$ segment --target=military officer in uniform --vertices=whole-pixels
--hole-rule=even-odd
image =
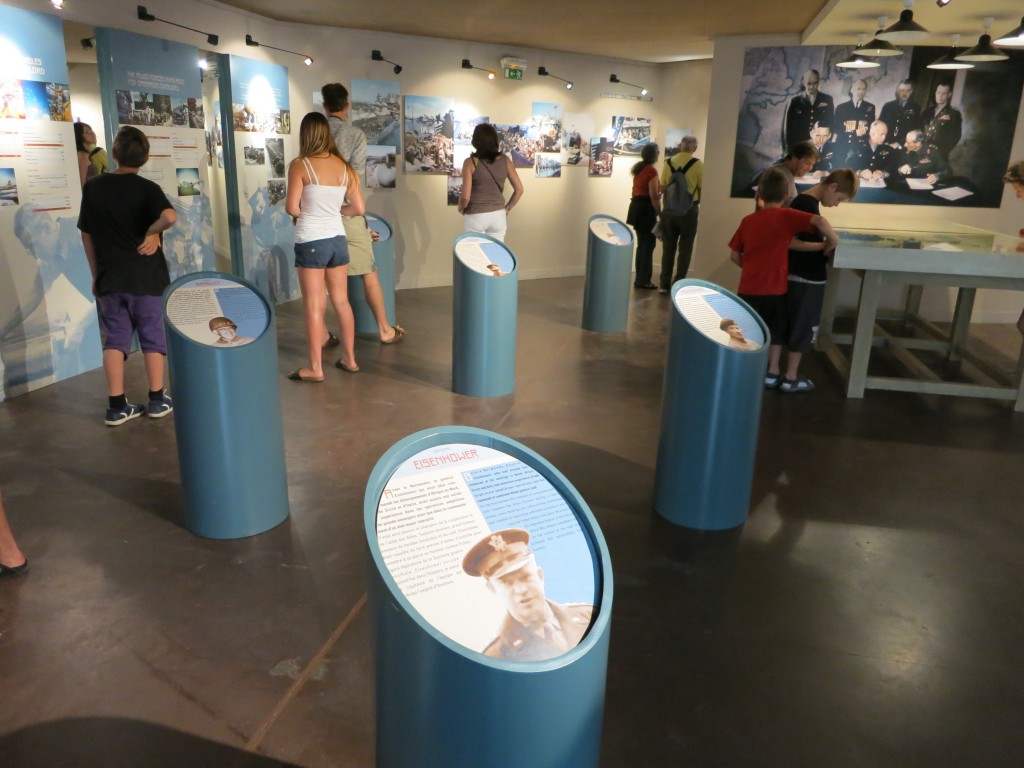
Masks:
[[[819,158],[811,170],[811,174],[819,178],[824,177],[841,166],[840,159],[845,159],[847,153],[838,151],[837,146],[832,136],[831,127],[827,124],[816,123],[812,128],[810,136],[811,142],[818,151]]]
[[[934,146],[923,143],[924,135],[922,130],[914,130],[907,134],[899,162],[898,173],[902,176],[910,178],[924,178],[928,183],[933,184],[943,179],[948,173],[948,169],[943,158]]]
[[[819,92],[820,75],[817,70],[811,69],[806,72],[802,78],[803,92],[792,99],[787,109],[782,130],[783,150],[785,154],[793,145],[807,140],[814,123],[833,125],[834,102],[832,96]]]
[[[468,551],[463,560],[462,569],[471,576],[483,578],[488,588],[502,600],[507,611],[496,638],[482,651],[490,658],[521,661],[543,660],[556,657],[574,648],[584,636],[591,623],[594,606],[585,604],[559,604],[545,598],[543,570],[538,566],[529,545],[530,534],[523,529],[510,528],[487,534]]]
[[[849,90],[850,100],[838,105],[835,109],[835,141],[840,148],[844,148],[848,151],[850,146],[856,143],[868,134],[869,126],[875,121],[876,109],[874,104],[864,99],[868,89],[867,82],[863,79],[855,79]]]
[[[218,337],[214,343],[218,345],[242,345],[254,341],[252,337],[237,336],[237,325],[227,317],[219,316],[212,318],[209,322],[209,330]]]
[[[895,148],[901,148],[909,131],[920,129],[922,124],[920,109],[916,103],[910,100],[913,93],[913,83],[908,79],[904,79],[897,85],[895,93],[896,98],[884,104],[878,118],[890,128],[888,138],[891,146]]]
[[[950,153],[959,142],[962,135],[962,117],[961,112],[950,104],[952,88],[949,84],[939,84],[935,91],[935,104],[923,113],[924,131],[924,138],[927,143],[936,147],[944,161],[948,164]]]
[[[852,168],[857,171],[861,179],[874,181],[886,179],[896,170],[897,153],[892,147],[885,143],[888,131],[887,124],[877,119],[870,125],[867,144],[855,145],[849,156],[849,162]]]

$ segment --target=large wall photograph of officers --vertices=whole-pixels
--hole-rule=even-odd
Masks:
[[[866,69],[843,68],[836,65],[850,58],[851,47],[793,47],[746,49],[732,184],[732,197],[753,197],[759,175],[800,142],[812,142],[821,157],[809,175],[797,180],[798,187],[809,185],[836,168],[850,167],[859,173],[862,185],[855,202],[998,208],[1002,197],[1002,176],[1009,164],[1012,141],[1024,84],[1024,53],[1010,50],[1006,61],[978,63],[971,69],[935,70],[927,67],[949,50],[936,47],[904,47],[903,55],[874,59],[880,66]]]

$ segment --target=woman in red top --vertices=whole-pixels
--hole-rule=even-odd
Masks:
[[[630,169],[633,176],[632,196],[626,220],[635,230],[637,243],[634,287],[641,289],[656,289],[655,285],[651,282],[653,254],[657,239],[653,231],[661,211],[661,190],[658,171],[655,165],[659,156],[659,146],[654,143],[647,143],[641,151],[641,160]]]

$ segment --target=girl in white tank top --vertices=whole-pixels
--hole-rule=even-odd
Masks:
[[[324,340],[330,338],[323,320],[328,297],[338,316],[342,353],[335,366],[353,374],[359,370],[354,353],[355,322],[347,294],[348,255],[342,216],[364,215],[365,209],[358,176],[338,153],[326,117],[320,112],[311,112],[303,118],[300,128],[300,155],[289,165],[287,194],[285,209],[296,224],[295,237],[297,259],[301,250],[305,262],[295,265],[305,309],[309,365],[288,373],[288,379],[307,382],[322,382],[324,378],[322,355]],[[304,266],[309,263],[327,266]]]

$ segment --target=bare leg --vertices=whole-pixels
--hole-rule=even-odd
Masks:
[[[124,394],[124,364],[125,358],[121,351],[113,349],[104,349],[102,358],[103,362],[103,367],[109,396],[118,396]]]
[[[331,301],[339,321],[339,335],[341,342],[342,352],[340,360],[346,367],[352,370],[358,369],[354,354],[355,332],[355,324],[354,317],[347,293],[347,273],[349,268],[345,266],[325,269],[325,277]]]
[[[309,368],[298,369],[301,376],[314,378],[323,378],[322,357],[322,347],[324,331],[324,313],[326,306],[325,281],[325,269],[297,267],[296,269],[304,305],[309,359]]]
[[[785,378],[791,381],[796,381],[798,378],[798,370],[802,357],[802,353],[799,352],[787,351],[787,366]]]
[[[164,355],[157,352],[144,352],[144,362],[147,375],[149,390],[153,392],[163,389]]]
[[[361,275],[364,283],[364,290],[367,303],[373,314],[378,326],[378,330],[381,341],[386,342],[391,341],[397,333],[388,321],[385,302],[377,270]]]
[[[7,520],[3,505],[2,498],[0,498],[0,564],[9,567],[17,567],[23,565],[27,559],[18,546],[13,536]]]
[[[782,345],[769,345],[768,364],[767,375],[779,375],[780,371],[780,364],[782,349]]]

